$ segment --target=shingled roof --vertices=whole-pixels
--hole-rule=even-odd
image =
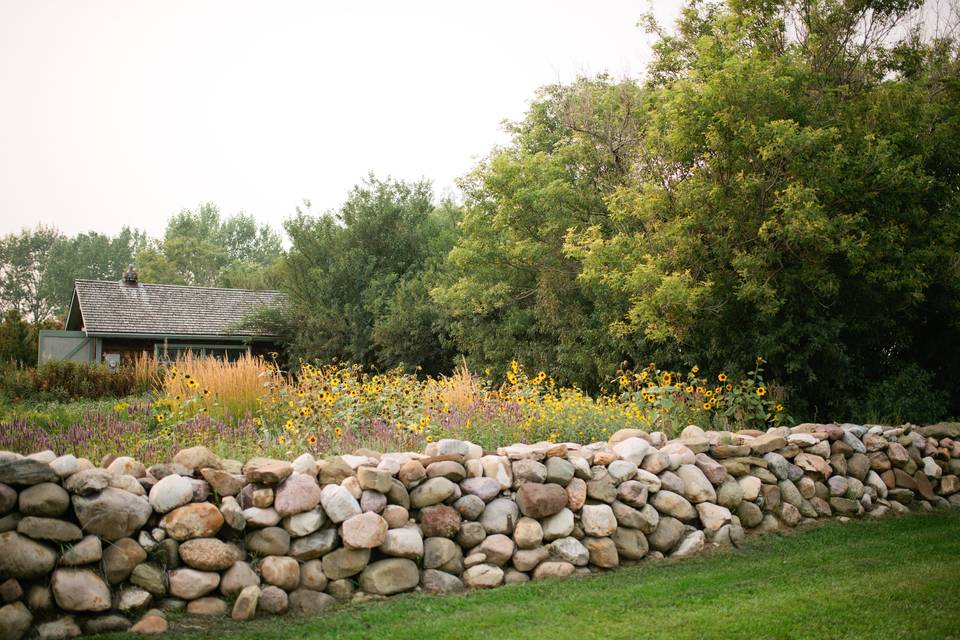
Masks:
[[[115,281],[75,280],[75,295],[67,318],[66,329],[82,329],[89,335],[117,335],[233,337],[242,338],[263,335],[238,326],[251,311],[278,304],[282,296],[281,292],[140,283],[132,284]]]

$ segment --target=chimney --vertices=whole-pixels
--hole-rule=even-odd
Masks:
[[[138,285],[138,275],[134,268],[132,264],[128,265],[128,269],[123,276],[123,283],[128,286],[134,286],[134,287]]]

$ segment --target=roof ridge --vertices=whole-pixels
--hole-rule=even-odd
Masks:
[[[269,289],[257,289],[224,287],[214,287],[194,285],[187,285],[160,283],[150,283],[140,282],[137,286],[141,286],[161,287],[191,289],[222,291],[240,291],[254,293],[271,293],[282,294],[282,291]],[[76,278],[75,283],[81,282],[103,284],[120,284],[120,280],[100,280],[81,278]]]

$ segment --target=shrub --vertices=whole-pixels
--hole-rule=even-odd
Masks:
[[[123,367],[114,372],[102,364],[81,363],[68,361],[50,360],[31,372],[33,392],[61,399],[120,397],[126,396],[138,391],[138,380],[133,369],[129,367]]]

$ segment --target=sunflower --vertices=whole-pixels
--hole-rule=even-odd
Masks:
[[[162,414],[156,414],[155,418],[157,422],[162,424],[165,420],[165,416]]]
[[[689,394],[694,392],[694,387],[689,385],[685,388],[685,392]]]
[[[698,366],[695,365],[691,370],[692,373],[695,374],[699,373],[700,370]]]
[[[756,388],[756,392],[757,396],[762,397],[766,394],[766,390],[763,386]]]
[[[277,437],[277,440],[278,444],[282,445],[286,445],[286,440],[285,436],[281,435]]]
[[[702,404],[704,410],[710,410],[712,406],[711,402],[706,402]]]
[[[211,393],[209,389],[204,389],[202,392],[203,397],[209,397]]]
[[[720,382],[724,382],[727,380],[727,376],[725,373],[722,373],[718,374],[718,379]]]
[[[309,435],[307,439],[307,443],[311,446],[315,446],[317,443],[317,437],[314,435]]]
[[[426,438],[426,440],[428,443],[433,442],[433,436],[431,435],[427,435]]]
[[[781,404],[777,404],[775,409],[776,409],[777,412],[781,412],[784,411],[784,406]]]
[[[335,435],[337,438],[341,438],[342,436],[342,430],[340,427],[336,427],[334,431]]]

